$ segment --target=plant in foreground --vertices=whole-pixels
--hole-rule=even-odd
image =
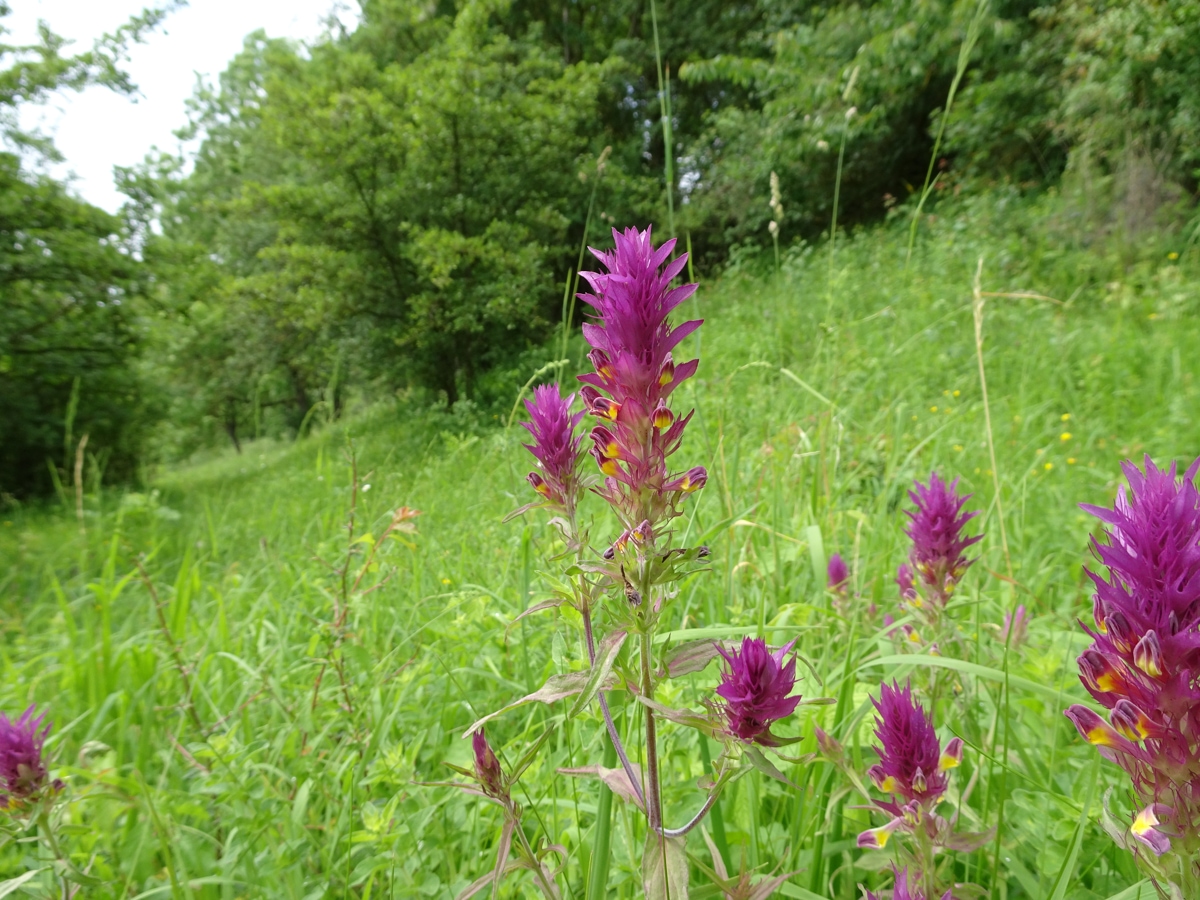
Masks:
[[[908,836],[899,852],[906,866],[897,873],[897,891],[915,891],[897,896],[937,897],[937,856],[946,851],[969,851],[983,845],[989,834],[955,832],[957,812],[948,819],[936,812],[949,786],[949,772],[962,762],[963,740],[955,737],[942,748],[927,712],[913,699],[911,686],[882,685],[879,699],[872,701],[878,714],[875,731],[879,761],[866,772],[873,786],[891,799],[876,800],[851,766],[842,746],[822,732],[817,735],[823,753],[849,776],[850,781],[873,806],[889,816],[884,825],[861,832],[856,842],[860,848],[883,850],[895,833]]]
[[[605,271],[581,273],[593,291],[579,296],[593,311],[583,328],[593,370],[580,376],[585,412],[595,419],[584,454],[577,428],[583,414],[570,412],[573,395],[563,396],[555,385],[538,388],[527,405],[532,444],[525,445],[539,462],[528,481],[543,498],[523,508],[546,507],[573,555],[555,598],[528,611],[568,605],[579,611],[588,668],[553,675],[541,689],[478,721],[468,731],[476,742],[476,772],[468,773],[506,813],[505,841],[516,837],[521,847],[518,865],[533,871],[544,894],[555,897],[554,872],[541,861],[553,848],[536,851],[523,839],[518,808],[507,792],[560,719],[556,719],[506,780],[480,741],[483,723],[523,702],[577,698],[566,717],[574,718],[596,704],[621,768],[590,766],[561,770],[561,774],[597,776],[644,814],[648,836],[643,857],[643,885],[646,897],[686,899],[688,874],[684,837],[705,819],[726,785],[754,767],[788,783],[761,750],[789,742],[771,731],[772,725],[792,714],[802,700],[795,694],[796,663],[791,644],[772,649],[760,638],[746,638],[738,645],[701,641],[681,644],[655,659],[655,636],[683,578],[703,567],[708,549],[677,546],[670,522],[680,515],[687,497],[704,486],[708,475],[701,465],[680,470],[671,466],[693,412],[681,414],[670,405],[675,390],[696,372],[699,360],[677,362],[673,356],[681,341],[700,326],[698,319],[672,327],[668,317],[694,292],[696,285],[670,286],[686,264],[686,254],[671,261],[674,240],[654,248],[650,230],[615,232],[612,252],[594,252]],[[698,811],[682,826],[670,829],[664,821],[659,766],[659,729],[664,719],[717,739],[724,747],[703,785],[705,794]],[[700,671],[720,656],[724,661],[719,684],[705,712],[671,709],[654,700],[660,681]],[[595,549],[580,521],[579,507],[589,491],[607,504],[619,521],[619,532]],[[615,726],[608,702],[622,688],[644,715],[641,746],[630,753]],[[760,896],[764,883],[720,881],[737,896]],[[470,892],[497,881],[507,868],[500,858],[491,874],[471,885]],[[580,463],[590,454],[600,477],[581,475]],[[597,853],[599,891],[607,860]],[[597,822],[597,847],[609,825]],[[629,637],[635,653],[621,655]]]
[[[37,824],[37,841],[44,842],[54,859],[54,872],[60,880],[64,898],[70,894],[69,881],[88,881],[87,877],[76,871],[63,852],[55,828],[55,808],[65,786],[61,779],[50,779],[44,747],[52,726],[31,706],[15,720],[0,712],[0,813],[4,814],[0,844],[16,839],[32,825]]]
[[[1107,823],[1114,840],[1131,851],[1156,884],[1173,898],[1200,897],[1200,493],[1194,483],[1200,459],[1178,479],[1175,464],[1162,471],[1146,456],[1144,473],[1128,460],[1123,465],[1129,488],[1120,487],[1113,508],[1082,505],[1104,523],[1105,543],[1093,537],[1091,549],[1109,576],[1086,570],[1096,589],[1093,599],[1094,628],[1081,624],[1093,642],[1078,660],[1081,681],[1094,699],[1109,711],[1109,722],[1082,704],[1065,711],[1084,738],[1128,773],[1139,808],[1128,827]]]

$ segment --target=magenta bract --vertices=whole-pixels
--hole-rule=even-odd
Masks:
[[[1081,505],[1104,523],[1105,543],[1093,538],[1092,549],[1109,577],[1085,569],[1096,589],[1093,601],[1094,629],[1083,625],[1093,642],[1078,660],[1081,681],[1094,699],[1110,711],[1108,722],[1087,707],[1075,705],[1066,712],[1081,734],[1107,758],[1120,764],[1130,776],[1136,793],[1146,806],[1135,818],[1129,835],[1158,856],[1179,842],[1178,850],[1191,857],[1200,851],[1200,534],[1200,493],[1194,483],[1200,459],[1178,480],[1175,464],[1162,471],[1146,456],[1144,473],[1128,460],[1122,465],[1129,487],[1119,489],[1113,508]]]
[[[917,480],[909,496],[917,508],[905,513],[911,520],[906,532],[913,544],[909,561],[938,604],[945,606],[965,571],[975,560],[965,557],[965,551],[983,538],[979,535],[968,537],[963,534],[963,528],[978,512],[963,512],[963,507],[971,495],[957,495],[957,478],[948,485],[934,472],[927,487]]]
[[[650,229],[614,231],[615,249],[610,253],[592,251],[608,272],[581,272],[594,291],[579,297],[593,308],[595,319],[583,325],[583,335],[593,349],[589,355],[595,371],[579,377],[586,386],[580,391],[589,410],[601,423],[592,431],[592,454],[606,479],[600,492],[621,515],[627,528],[647,520],[653,523],[672,514],[680,497],[705,485],[706,472],[698,466],[672,479],[666,460],[678,448],[692,413],[679,417],[666,404],[671,393],[697,370],[698,359],[676,364],[671,353],[684,338],[701,326],[697,319],[672,328],[667,317],[696,290],[694,283],[671,289],[670,284],[686,265],[686,254],[668,262],[676,244],[673,239],[654,249]]]
[[[772,653],[763,639],[745,637],[740,648],[727,651],[718,645],[718,650],[726,662],[717,693],[725,701],[723,707],[729,732],[745,742],[755,742],[770,746],[776,743],[769,730],[772,723],[791,715],[801,700],[800,695],[789,696],[796,685],[796,660],[794,656],[785,663],[784,658],[794,645],[794,640]]]
[[[847,589],[849,574],[847,565],[839,553],[835,553],[830,556],[827,567],[827,585],[830,590],[841,593]]]
[[[43,755],[44,742],[52,726],[48,723],[43,724],[44,715],[35,716],[35,706],[30,706],[15,722],[0,712],[0,800],[7,806],[10,798],[24,800],[34,796],[46,785],[47,771]]]
[[[487,741],[484,731],[480,729],[472,734],[472,746],[474,758],[474,767],[476,778],[483,790],[490,796],[499,798],[503,797],[506,793],[502,771],[498,760]]]
[[[898,816],[903,803],[915,801],[922,804],[935,805],[947,788],[947,770],[956,766],[962,754],[962,741],[956,738],[943,752],[931,721],[921,705],[913,700],[910,684],[901,690],[896,682],[891,685],[881,685],[880,700],[872,700],[878,713],[875,734],[879,741],[880,762],[869,769],[868,773],[875,785],[883,792],[891,794],[903,802],[881,803],[881,807]]]
[[[577,470],[582,437],[574,432],[584,413],[570,414],[570,407],[575,395],[562,396],[557,385],[543,385],[535,388],[533,398],[524,402],[531,420],[522,424],[533,436],[533,443],[524,445],[538,460],[540,471],[529,474],[528,479],[535,490],[544,497],[547,504],[569,513],[574,511],[579,489]]]
[[[904,868],[898,870],[894,869],[895,875],[895,883],[890,900],[926,900],[925,894],[915,877],[910,881],[908,869]],[[883,900],[882,896],[865,890],[866,900]],[[952,900],[952,892],[948,890],[942,895],[941,900]]]

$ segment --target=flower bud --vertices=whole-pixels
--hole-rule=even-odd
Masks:
[[[664,387],[670,384],[674,381],[675,373],[675,366],[669,354],[659,373],[658,379],[659,385]]]
[[[1162,650],[1155,630],[1150,630],[1142,638],[1134,648],[1133,653],[1134,664],[1144,673],[1153,677],[1161,677],[1164,668]]]
[[[707,473],[705,468],[700,465],[689,470],[682,476],[667,483],[664,487],[664,491],[680,491],[684,493],[690,493],[703,488],[707,480]]]
[[[1171,846],[1170,839],[1158,829],[1160,822],[1156,808],[1159,804],[1151,804],[1139,812],[1135,818],[1130,830],[1131,834],[1134,838],[1148,847],[1158,856],[1170,850]]]
[[[488,743],[483,730],[479,729],[473,735],[472,741],[474,757],[474,766],[476,778],[485,793],[496,798],[506,796],[507,792],[504,783],[503,774],[498,760]]]
[[[615,460],[604,456],[598,447],[593,447],[591,452],[597,463],[602,473],[610,477],[615,477],[619,474],[620,470]]]
[[[674,415],[661,399],[658,405],[653,412],[652,419],[654,427],[661,430],[670,426],[674,421]]]
[[[1147,715],[1128,699],[1121,699],[1115,704],[1110,713],[1110,721],[1115,729],[1130,740],[1135,741],[1145,740],[1155,730]]]
[[[598,397],[591,403],[590,412],[595,416],[615,421],[620,410],[620,405],[614,401],[604,397]]]
[[[1120,689],[1125,682],[1108,659],[1095,649],[1088,649],[1078,660],[1081,680],[1094,691],[1101,693],[1110,693]]]
[[[590,436],[600,454],[609,459],[622,459],[621,448],[615,436],[605,426],[599,425],[592,430]]]
[[[1105,618],[1106,630],[1109,639],[1119,652],[1124,653],[1130,652],[1136,640],[1132,627],[1124,614],[1119,611],[1113,611]]]
[[[819,727],[815,727],[815,734],[818,746],[823,756],[833,762],[838,762],[844,758],[844,747],[836,740]]]
[[[588,355],[588,358],[592,363],[598,375],[607,380],[612,379],[615,373],[608,355],[601,350],[597,349],[593,349]]]

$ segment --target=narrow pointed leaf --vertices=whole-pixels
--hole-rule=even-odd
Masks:
[[[586,709],[604,684],[608,681],[618,655],[627,635],[625,631],[617,631],[605,636],[597,649],[595,661],[589,672],[589,676],[567,718],[573,718]]]

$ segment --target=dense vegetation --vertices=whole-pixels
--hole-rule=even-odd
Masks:
[[[655,638],[664,650],[687,638],[797,640],[804,705],[779,730],[801,736],[781,783],[755,770],[731,785],[685,845],[696,900],[722,895],[714,869],[787,875],[777,893],[806,900],[846,900],[893,887],[892,852],[861,848],[854,836],[880,823],[817,745],[817,725],[840,740],[847,772],[875,760],[872,702],[884,682],[911,680],[942,736],[966,742],[945,806],[989,840],[939,857],[957,898],[1148,900],[1155,892],[1124,847],[1136,799],[1123,772],[1100,759],[1061,712],[1089,698],[1079,680],[1093,591],[1081,567],[1096,524],[1076,504],[1111,504],[1126,457],[1189,462],[1195,453],[1200,287],[1196,217],[1200,4],[1149,2],[692,3],[367,0],[358,26],[302,47],[257,34],[190,106],[194,158],[157,156],[117,175],[129,201],[118,218],[88,206],[27,162],[54,147],[15,128],[14,110],[52,90],[98,83],[129,91],[121,54],[163,17],[151,11],[75,57],[47,32],[38,48],[0,47],[0,122],[14,153],[0,157],[0,711],[12,717],[35,701],[52,721],[48,774],[26,805],[11,789],[13,724],[1,722],[0,893],[108,898],[455,897],[492,868],[511,835],[496,808],[434,783],[472,773],[468,724],[554,678],[589,671],[580,615],[565,605],[517,618],[562,591],[563,534],[535,512],[504,518],[531,499],[519,401],[537,382],[572,381],[588,364],[573,290],[587,243],[609,247],[608,226],[654,223],[656,237],[680,236],[702,290],[684,308],[707,321],[677,352],[701,368],[672,398],[676,416],[696,408],[679,456],[708,469],[673,537],[708,549],[704,570],[685,575]],[[563,896],[641,898],[645,819],[593,780],[555,773],[612,759],[596,704],[518,707],[487,726],[505,772],[535,747],[508,811],[535,847],[561,846]],[[898,630],[916,621],[896,582],[913,478],[960,477],[980,555],[946,609],[943,646]],[[714,741],[670,724],[660,736],[667,819],[690,816]],[[700,708],[718,678],[712,665],[650,691],[666,706]],[[594,502],[584,514],[595,558],[621,532],[612,513]],[[616,725],[635,748],[640,719],[630,692],[612,691]],[[497,896],[533,896],[536,878],[514,871]],[[831,552],[848,561],[848,589],[826,589]],[[1029,612],[1027,636],[1002,629],[1019,605]],[[608,604],[595,621],[611,633],[627,607]],[[629,644],[615,672],[645,658]]]
[[[0,529],[4,574],[3,710],[41,701],[55,720],[53,752],[72,782],[65,828],[77,863],[105,882],[87,896],[451,897],[492,865],[498,821],[495,809],[422,782],[446,780],[443,761],[467,763],[466,725],[578,659],[578,622],[567,612],[541,614],[505,631],[515,615],[553,589],[543,561],[557,534],[541,517],[500,521],[530,497],[521,428],[504,429],[468,406],[444,413],[404,397],[294,443],[266,440],[165,475],[145,494],[87,491],[82,515],[10,511]],[[1162,461],[1195,452],[1200,276],[1161,247],[1132,266],[1037,230],[1054,207],[1010,199],[974,203],[931,224],[904,276],[905,223],[842,244],[832,265],[824,251],[789,256],[778,278],[732,273],[698,295],[700,372],[681,400],[699,410],[683,453],[711,471],[688,529],[712,546],[712,571],[692,581],[670,629],[717,623],[716,636],[764,627],[773,641],[795,637],[823,680],[801,678],[805,697],[837,697],[845,678],[841,620],[828,612],[813,531],[850,561],[858,616],[870,602],[895,613],[906,487],[933,469],[961,477],[985,540],[951,615],[983,677],[964,677],[936,702],[939,724],[970,741],[958,785],[979,777],[965,814],[971,826],[1003,816],[1002,840],[964,858],[958,875],[1011,898],[1110,898],[1138,880],[1128,853],[1115,847],[1096,820],[1103,795],[1122,817],[1128,804],[1118,769],[1099,766],[1060,711],[1083,695],[1074,667],[1090,602],[1080,571],[1091,521],[1074,504],[1110,501],[1121,459],[1149,452]],[[887,883],[851,842],[868,815],[843,794],[819,795],[825,766],[789,770],[808,798],[768,780],[740,782],[721,802],[731,861],[807,869],[782,889],[786,897],[858,898],[855,882]],[[552,768],[597,760],[602,725],[589,713],[552,737],[548,756],[527,777],[528,829],[573,850],[566,880],[579,898],[595,820],[596,784],[552,781]],[[1059,301],[993,298],[985,306],[984,350],[1014,582],[1009,582],[992,490],[971,319],[971,283],[981,255],[984,291],[1037,290]],[[879,623],[861,627],[849,722],[870,722],[868,692],[906,667],[872,664],[870,654],[893,652]],[[616,809],[610,877],[614,896],[637,897],[639,835],[628,807]],[[561,710],[541,708],[495,721],[489,736],[510,764]],[[345,594],[340,569],[356,572],[400,505],[422,510],[414,531],[386,541],[357,589]],[[694,736],[675,728],[664,746],[664,766],[678,786],[700,774]],[[1031,609],[1029,641],[1006,656],[996,625],[1015,601]],[[677,685],[668,700],[691,707],[712,688],[712,668]],[[806,735],[796,753],[814,749],[811,725],[833,710],[811,706],[788,731]],[[844,728],[848,744],[864,749],[872,738],[868,726]],[[31,863],[12,847],[3,865],[10,876]],[[824,874],[812,874],[816,834],[824,834]],[[711,865],[698,833],[690,853]],[[503,895],[525,896],[516,878]]]
[[[783,248],[829,234],[831,221],[851,229],[947,196],[1010,184],[1027,193],[1062,184],[1080,237],[1136,239],[1187,224],[1196,187],[1198,8],[1192,3],[933,3],[621,2],[549,4],[522,0],[425,3],[364,2],[360,23],[304,48],[255,33],[218,82],[196,92],[187,134],[201,140],[195,158],[156,157],[118,175],[129,200],[120,223],[79,205],[11,159],[5,166],[4,209],[39,211],[4,225],[5,278],[18,302],[0,324],[5,433],[17,436],[4,448],[0,490],[19,498],[71,481],[73,457],[85,433],[84,477],[128,480],[142,463],[173,459],[221,442],[295,434],[357,406],[407,391],[428,401],[499,409],[573,306],[565,303],[583,243],[605,243],[608,225],[651,222],[690,241],[698,271],[712,274],[730,259],[768,261],[773,219]],[[5,48],[10,84],[0,100],[6,110],[40,99],[48,89],[97,81],[125,90],[116,52],[66,58],[49,33],[40,49]],[[156,23],[152,14],[126,27],[112,47]]]

